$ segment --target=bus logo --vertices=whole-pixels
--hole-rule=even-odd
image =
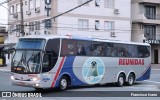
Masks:
[[[89,84],[93,84],[101,82],[99,81],[103,78],[105,71],[105,66],[102,60],[96,57],[92,57],[92,58],[87,59],[83,66],[82,73],[84,80]]]

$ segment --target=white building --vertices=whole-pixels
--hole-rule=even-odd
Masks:
[[[89,3],[61,16],[55,18],[50,20],[49,19],[54,17],[55,16],[65,12],[89,0],[23,0],[24,23],[25,27],[25,35],[51,35],[55,34],[62,35],[72,35],[89,36],[97,38],[109,39],[112,40],[131,41],[131,0],[94,0]],[[16,43],[18,38],[22,35],[19,34],[20,30],[20,5],[19,0],[13,0],[8,3],[9,10],[10,8],[9,17],[9,22],[7,23],[11,24],[9,28],[9,39],[8,37],[9,42],[13,42]]]
[[[131,10],[132,14],[132,22],[133,20],[132,29],[132,41],[137,42],[143,42],[150,43],[151,45],[151,49],[152,63],[156,64],[160,63],[160,0],[132,0],[132,6]]]

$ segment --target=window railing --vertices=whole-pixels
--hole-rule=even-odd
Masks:
[[[145,35],[143,36],[147,39],[154,40],[160,40],[160,34],[152,35],[143,34]]]
[[[145,14],[145,17],[148,19],[156,20],[160,20],[160,14],[155,15],[151,15]]]

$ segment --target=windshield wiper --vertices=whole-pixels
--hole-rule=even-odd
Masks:
[[[31,73],[31,70],[29,68],[29,64],[28,64],[30,60],[32,57],[33,55],[34,57],[34,50],[31,56],[27,61],[27,67]]]
[[[24,65],[24,53],[23,51],[21,58],[16,67],[17,68],[21,62],[22,67],[23,66],[25,70],[23,71],[28,72],[28,68]]]

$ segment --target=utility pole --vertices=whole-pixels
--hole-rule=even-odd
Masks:
[[[21,18],[20,29],[21,33],[20,31],[22,37],[23,36],[25,35],[24,28],[24,23],[23,10],[23,4],[22,0],[20,0],[20,6]]]

